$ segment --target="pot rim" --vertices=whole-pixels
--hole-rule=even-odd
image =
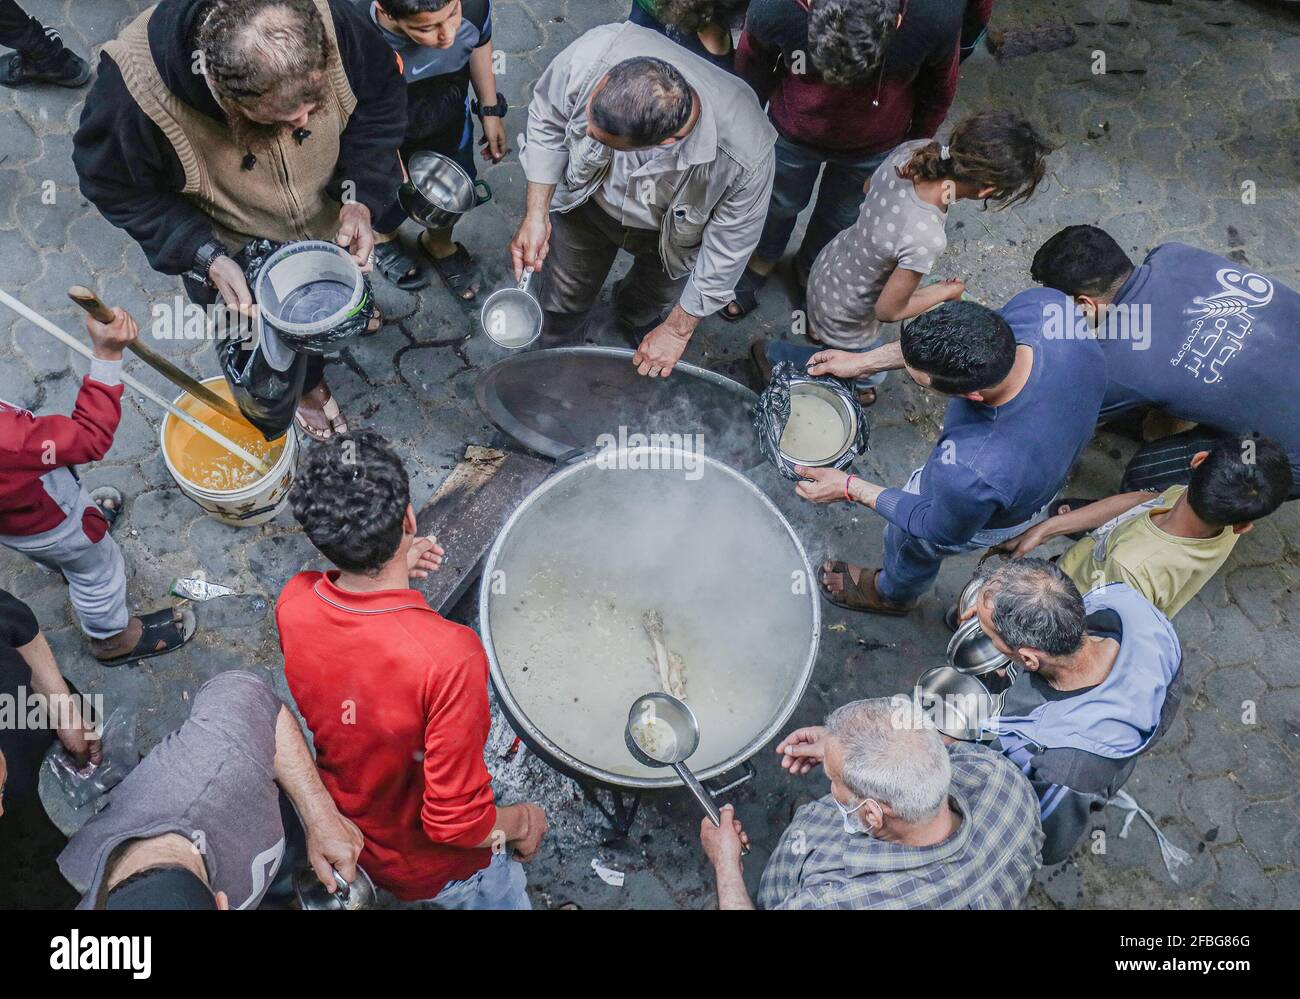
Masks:
[[[665,789],[685,786],[680,777],[670,776],[649,778],[615,773],[587,763],[565,751],[531,721],[514,696],[500,664],[491,634],[491,586],[479,585],[479,632],[488,658],[490,676],[504,715],[525,742],[532,742],[544,751],[538,753],[554,768],[604,785],[633,790]],[[707,780],[734,769],[756,755],[766,743],[777,737],[801,701],[811,679],[819,647],[821,627],[821,603],[811,589],[808,595],[813,614],[810,645],[798,678],[778,708],[773,720],[744,746],[719,763],[694,773],[699,780]],[[562,482],[583,472],[607,456],[601,451],[585,457],[544,480],[515,509],[498,534],[484,560],[481,578],[489,579],[509,535],[522,516],[543,496]],[[793,543],[810,583],[816,578],[803,545],[784,515],[761,489],[741,473],[705,454],[691,459],[704,461],[705,465],[740,482],[776,517]],[[677,449],[647,445],[619,450],[623,453],[682,453]]]

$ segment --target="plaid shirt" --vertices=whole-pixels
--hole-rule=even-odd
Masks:
[[[779,842],[762,876],[758,902],[763,909],[818,909],[923,908],[996,909],[1019,908],[1039,863],[1043,839],[1036,796],[1027,780],[1004,758],[983,747],[959,743],[949,748],[952,771],[950,803],[963,819],[956,833],[941,844],[920,848],[877,840],[864,833],[846,834],[840,812],[829,795],[800,809]]]

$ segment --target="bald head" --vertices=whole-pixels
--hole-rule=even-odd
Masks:
[[[313,0],[216,0],[199,28],[197,43],[205,73],[218,99],[247,106],[272,97],[288,104],[306,91],[319,88],[320,79],[331,58],[325,26]]]

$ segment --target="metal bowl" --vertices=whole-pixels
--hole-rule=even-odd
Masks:
[[[857,437],[859,414],[843,394],[833,391],[820,381],[808,379],[790,379],[789,389],[792,412],[796,399],[800,396],[809,396],[819,398],[831,405],[840,419],[841,429],[841,439],[838,448],[824,458],[812,460],[780,451],[781,457],[792,466],[796,464],[808,467],[840,467],[857,456],[851,449]]]
[[[425,151],[414,154],[407,165],[409,179],[399,187],[398,199],[403,210],[410,219],[428,228],[445,228],[452,225],[478,203],[473,181],[465,170],[453,160],[439,153]]]
[[[952,667],[966,675],[979,676],[1007,667],[1011,662],[1010,658],[998,650],[983,629],[977,617],[973,617],[959,627],[950,640],[947,650],[947,657]]]
[[[295,894],[302,909],[307,911],[324,910],[359,910],[373,907],[377,898],[375,886],[366,872],[358,866],[356,879],[349,884],[338,871],[333,871],[338,890],[330,893],[321,883],[310,866],[296,872],[294,878]]]
[[[1002,698],[991,693],[979,678],[961,672],[950,666],[940,666],[927,671],[918,678],[915,687],[915,695],[924,715],[943,734],[960,741],[975,741],[986,735],[986,728],[999,712]]]

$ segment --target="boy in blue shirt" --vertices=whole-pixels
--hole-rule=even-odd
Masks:
[[[404,162],[418,151],[433,151],[453,159],[474,180],[478,180],[473,153],[474,139],[471,110],[481,118],[483,157],[495,164],[508,153],[504,119],[508,104],[497,90],[493,60],[491,0],[356,0],[366,6],[371,20],[393,49],[407,87],[408,127],[401,151]],[[423,232],[417,245],[452,294],[466,302],[474,300],[483,280],[477,263],[462,244],[453,241],[451,226]],[[397,204],[376,224],[377,238],[376,267],[403,290],[414,290],[428,284],[417,263],[392,236],[406,216]],[[468,91],[472,84],[477,99],[470,102]]]

